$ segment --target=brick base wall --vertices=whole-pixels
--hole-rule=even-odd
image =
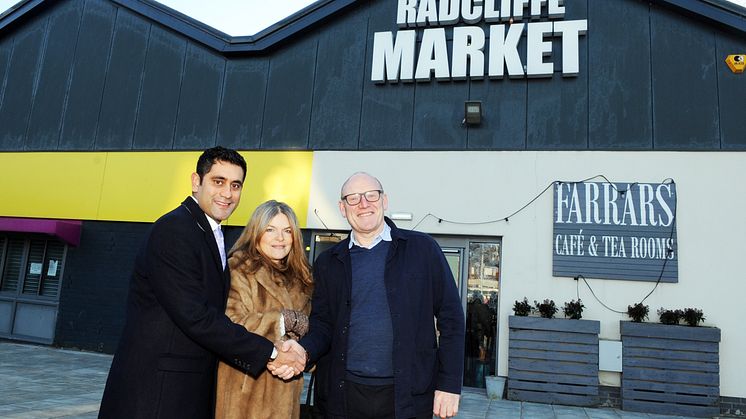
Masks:
[[[605,386],[599,386],[599,392],[600,406],[618,409],[622,408],[621,407],[621,387]]]
[[[746,417],[746,398],[730,397],[720,397],[720,409],[721,415],[731,417]]]
[[[746,398],[730,397],[721,396],[719,400],[720,412],[721,415],[727,417],[733,417],[746,418]],[[605,386],[599,386],[599,392],[600,406],[617,409],[621,408],[621,387]]]
[[[131,275],[136,254],[143,243],[151,224],[145,223],[105,222],[85,221],[82,228],[80,246],[68,248],[62,284],[55,339],[55,346],[70,347],[107,353],[113,353],[116,349],[125,320],[125,304]]]

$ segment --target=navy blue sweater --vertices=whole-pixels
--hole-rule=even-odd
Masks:
[[[384,281],[384,273],[386,258],[390,246],[390,242],[382,241],[371,249],[355,246],[350,249],[350,255],[352,272],[351,305],[347,370],[350,374],[347,379],[364,384],[379,385],[393,383],[393,366],[392,362],[393,332],[390,313]]]

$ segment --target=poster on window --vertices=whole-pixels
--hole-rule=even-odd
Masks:
[[[40,275],[42,271],[42,264],[33,262],[29,264],[29,275]]]
[[[54,259],[50,260],[49,261],[47,276],[49,277],[53,277],[57,275],[58,266],[59,262],[58,260],[52,260]]]
[[[657,281],[673,283],[678,282],[678,249],[676,233],[676,188],[674,183],[639,183],[557,182],[554,187],[553,254],[553,277],[574,277],[579,275],[588,278],[652,281]]]

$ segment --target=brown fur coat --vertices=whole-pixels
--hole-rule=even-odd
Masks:
[[[283,308],[302,311],[308,315],[310,311],[310,291],[299,280],[295,280],[290,284],[284,285],[280,274],[271,272],[266,268],[261,268],[254,274],[249,274],[243,265],[231,270],[231,287],[227,303],[226,313],[233,322],[243,325],[247,330],[261,335],[274,342],[288,337],[280,335],[280,313]],[[266,369],[256,379],[221,362],[218,369],[216,407],[216,419],[236,419],[299,418],[299,401],[303,385],[302,376],[286,382],[273,376]]]

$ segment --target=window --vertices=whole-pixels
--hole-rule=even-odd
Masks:
[[[2,273],[3,273],[0,285],[0,292],[8,292],[15,293],[18,286],[21,269],[22,258],[24,247],[24,241],[21,239],[14,239],[3,236],[3,257],[2,262],[3,268]]]
[[[55,239],[47,238],[43,236],[32,236],[24,237],[7,235],[9,236],[0,236],[0,266],[2,266],[2,277],[0,277],[0,294],[21,294],[27,297],[43,297],[56,299],[59,294],[62,267],[66,249],[66,245]]]

